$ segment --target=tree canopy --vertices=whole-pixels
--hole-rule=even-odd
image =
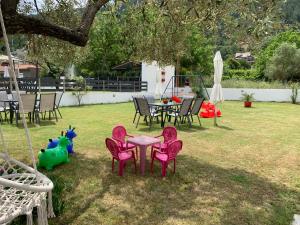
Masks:
[[[109,69],[115,64],[125,60],[144,61],[158,61],[160,65],[174,64],[179,72],[181,66],[192,68],[208,74],[212,67],[206,62],[212,59],[208,55],[212,56],[216,46],[226,53],[230,54],[241,45],[250,45],[256,43],[264,37],[270,35],[283,28],[280,17],[280,12],[283,0],[246,0],[242,1],[236,0],[121,0],[110,1],[106,0],[89,0],[85,1],[77,0],[42,0],[38,5],[36,0],[2,0],[1,4],[8,33],[22,33],[29,34],[31,56],[44,60],[46,64],[50,62],[65,65],[79,57],[78,61],[82,68],[88,68],[95,73]],[[88,44],[85,49],[79,50],[66,42],[81,46]],[[91,38],[88,43],[89,33]]]
[[[266,75],[269,79],[273,80],[290,81],[299,81],[300,79],[300,66],[299,68],[300,60],[300,48],[297,48],[295,42],[294,44],[288,43],[284,42],[286,43],[283,43],[276,49],[274,54],[270,59],[267,64],[266,69]]]
[[[84,7],[84,9],[79,23],[74,27],[65,26],[63,21],[67,21],[67,18],[59,23],[57,21],[53,22],[48,17],[50,11],[41,11],[38,7],[37,0],[30,1],[10,0],[1,0],[1,7],[8,35],[9,34],[23,33],[26,34],[40,34],[46,36],[54,37],[71,43],[76,45],[83,46],[87,44],[90,27],[91,27],[95,16],[102,6],[103,6],[110,0],[88,0]],[[49,5],[52,1],[56,7],[61,7],[70,3],[79,3],[78,1],[72,0],[53,1],[45,0],[41,3],[45,3]],[[71,12],[75,10],[75,8],[65,8],[65,12]],[[2,30],[0,33],[2,36]]]

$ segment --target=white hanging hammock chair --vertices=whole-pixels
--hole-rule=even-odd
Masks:
[[[37,206],[38,220],[38,225],[48,225],[48,217],[54,217],[54,214],[52,206],[52,194],[53,182],[44,175],[37,171],[36,164],[32,144],[23,109],[23,103],[20,94],[15,72],[13,69],[11,75],[14,82],[19,102],[19,106],[22,117],[22,120],[33,166],[33,168],[26,165],[25,164],[14,159],[9,156],[6,143],[3,135],[1,123],[0,126],[0,138],[2,142],[3,153],[0,153],[0,225],[7,224],[20,215],[27,215],[27,225],[33,225],[32,212],[33,208]],[[10,49],[5,28],[1,7],[1,0],[0,1],[0,18],[1,26],[9,60],[10,67],[14,68]],[[48,208],[47,205],[47,195],[48,197]]]

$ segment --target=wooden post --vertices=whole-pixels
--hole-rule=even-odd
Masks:
[[[40,94],[41,92],[41,79],[39,75],[38,66],[38,61],[36,61],[36,77],[38,84],[38,90]]]

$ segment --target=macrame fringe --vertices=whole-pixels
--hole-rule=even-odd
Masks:
[[[48,225],[47,212],[47,206],[46,199],[42,199],[40,203],[41,204],[37,206],[38,220],[38,225]]]
[[[27,225],[33,225],[33,222],[32,211],[26,213],[27,221]]]
[[[54,218],[55,216],[53,208],[52,197],[52,191],[49,191],[48,194],[48,218]]]

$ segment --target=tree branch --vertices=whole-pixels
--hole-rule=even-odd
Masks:
[[[2,0],[1,5],[5,22],[7,33],[12,34],[20,33],[27,34],[40,34],[46,36],[54,37],[62,40],[67,41],[75,45],[81,46],[85,46],[88,40],[89,31],[91,27],[97,12],[99,11],[101,7],[105,5],[109,0],[105,0],[89,1],[88,5],[84,11],[80,25],[76,28],[72,29],[67,27],[60,26],[56,24],[46,21],[34,16],[22,15],[17,13],[17,5],[20,0]],[[2,32],[0,32],[0,36],[2,36]]]

